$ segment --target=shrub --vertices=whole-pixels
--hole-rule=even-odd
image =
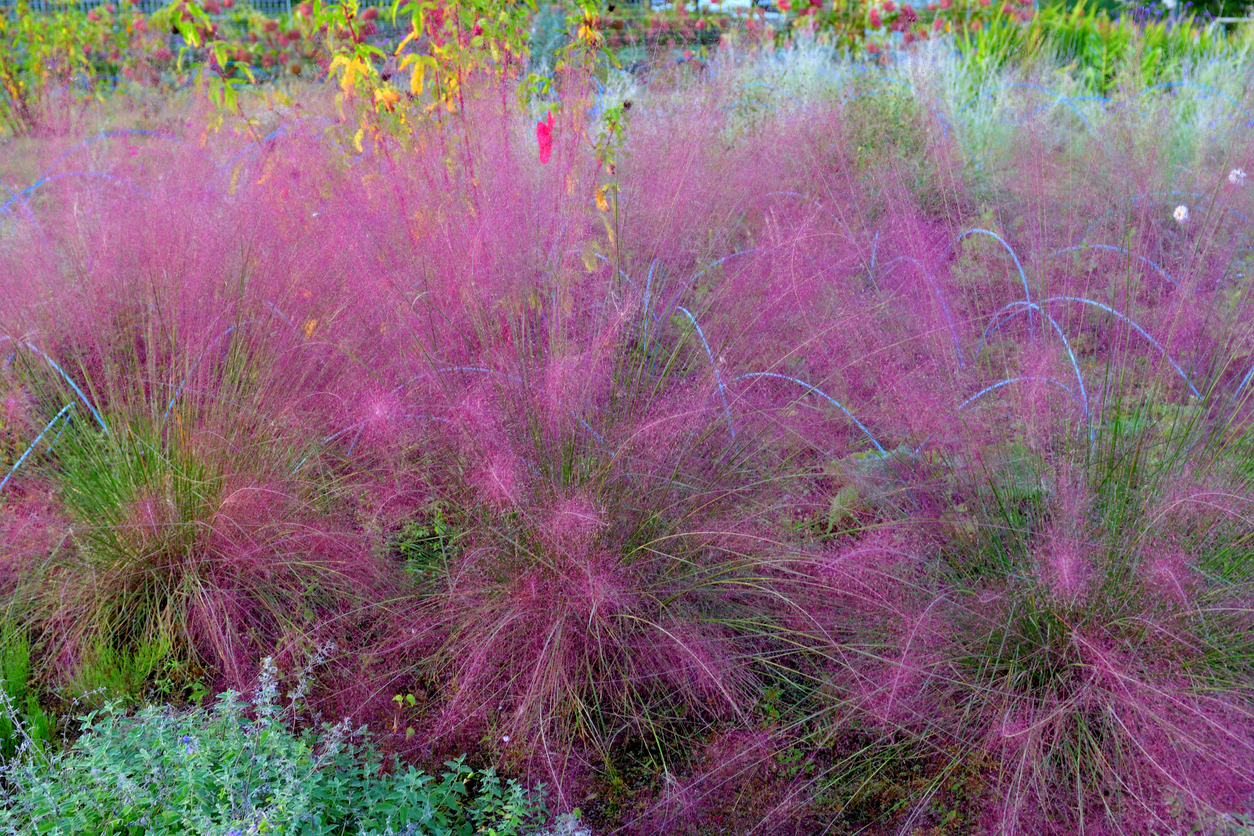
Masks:
[[[251,700],[231,691],[221,693],[212,707],[178,712],[167,707],[147,707],[128,715],[114,702],[82,718],[79,739],[63,752],[37,752],[4,767],[0,833],[86,836],[276,833],[377,836],[414,833],[461,836],[478,833],[517,834],[544,821],[543,791],[531,792],[513,781],[504,781],[491,769],[473,771],[462,758],[449,762],[439,779],[410,767],[389,766],[363,727],[353,731],[348,721],[324,725],[321,734],[294,730],[278,701],[273,669],[267,658],[257,695]]]

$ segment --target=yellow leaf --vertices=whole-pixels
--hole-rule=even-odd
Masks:
[[[257,185],[261,185],[270,179],[274,168],[274,163],[273,158],[269,158],[263,166],[263,171],[261,177],[256,182]]]
[[[603,212],[607,212],[609,208],[608,202],[606,198],[607,185],[601,185],[595,191],[595,199],[598,209]]]
[[[339,67],[343,67],[343,74],[341,80],[342,91],[346,94],[351,94],[358,76],[367,76],[370,70],[362,59],[355,57],[351,59],[339,55],[333,61],[329,69],[333,70]]]
[[[359,153],[364,153],[363,141],[364,137],[364,127],[358,130],[354,136],[353,142],[356,149]]]
[[[334,74],[337,69],[342,71],[341,82],[341,87],[344,93],[350,93],[352,86],[352,70],[350,60],[344,56],[338,56],[333,59],[328,69],[330,73]]]
[[[399,56],[404,47],[414,40],[418,35],[418,29],[412,29],[401,42],[393,54]]]
[[[376,105],[381,104],[390,110],[399,100],[399,93],[390,87],[380,88],[374,91],[374,100]]]
[[[317,326],[317,320],[311,317],[305,324],[303,329],[304,337],[307,340],[311,338],[315,331]]]
[[[410,92],[415,96],[421,95],[424,87],[424,81],[425,67],[422,61],[415,61],[410,81]]]

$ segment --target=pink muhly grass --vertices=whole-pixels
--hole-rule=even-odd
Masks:
[[[933,721],[925,734],[945,739],[976,715],[990,731],[983,744],[1000,759],[999,799],[988,808],[989,826],[1005,832],[1072,832],[1078,827],[1102,829],[1123,825],[1139,832],[1182,818],[1201,821],[1243,808],[1254,786],[1248,764],[1252,744],[1248,703],[1231,692],[1213,693],[1209,681],[1229,681],[1232,660],[1195,626],[1204,606],[1235,607],[1232,617],[1241,622],[1245,609],[1235,588],[1200,606],[1196,597],[1200,577],[1186,575],[1178,547],[1169,540],[1186,532],[1185,514],[1210,519],[1197,530],[1225,519],[1224,502],[1170,500],[1131,523],[1094,528],[1101,507],[1072,489],[1062,489],[1055,505],[1053,529],[1042,532],[1038,548],[1024,553],[1024,568],[1036,565],[1036,578],[1011,568],[1007,581],[953,598],[956,606],[946,608],[949,639],[936,646],[939,659],[933,694],[920,696],[915,710]],[[949,705],[954,716],[928,708]]]
[[[781,771],[776,757],[780,748],[778,736],[761,729],[721,733],[701,747],[684,774],[667,773],[663,776],[659,800],[648,809],[630,819],[625,828],[627,833],[688,833],[715,826],[746,834],[803,832],[802,827],[817,825],[814,821],[804,823],[806,807],[810,799],[805,787],[790,781]]]
[[[464,134],[419,126],[412,144],[344,158],[314,120],[290,123],[260,142],[189,128],[190,143],[87,144],[101,181],[51,180],[11,218],[0,260],[4,371],[4,452],[33,452],[0,495],[6,549],[0,581],[43,644],[44,668],[71,680],[103,636],[123,651],[163,638],[223,686],[247,682],[261,659],[334,639],[343,650],[316,701],[402,723],[388,702],[397,688],[423,691],[417,748],[461,746],[555,784],[560,805],[581,803],[578,785],[642,749],[675,766],[638,828],[693,827],[730,805],[743,829],[803,826],[802,800],[823,803],[824,781],[896,766],[866,752],[907,753],[937,772],[898,781],[908,794],[880,825],[921,828],[950,769],[983,775],[980,826],[1001,832],[1144,832],[1250,810],[1248,538],[1249,300],[1233,290],[1249,189],[1192,203],[1189,225],[1171,222],[1162,193],[1182,190],[1154,144],[1123,143],[1124,121],[1063,143],[1043,118],[976,174],[918,103],[882,94],[752,122],[723,107],[730,92],[717,77],[691,94],[644,93],[618,162],[613,220],[590,197],[607,174],[572,131],[504,114],[491,96],[468,97]],[[775,756],[795,744],[818,777],[781,776]],[[55,176],[80,154],[75,134],[38,161]],[[562,120],[579,123],[579,90],[563,90]],[[68,429],[34,437],[70,404]],[[883,114],[906,112],[900,131],[885,137]],[[777,718],[762,704],[784,690]]]
[[[305,449],[309,402],[299,400],[335,365],[327,366],[311,338],[325,323],[325,310],[301,311],[300,304],[317,303],[296,278],[293,299],[285,298],[288,280],[248,279],[257,263],[224,246],[229,221],[196,212],[206,198],[201,187],[189,188],[173,165],[164,187],[184,199],[151,222],[159,207],[140,205],[117,211],[118,229],[75,226],[72,215],[45,218],[42,232],[87,249],[87,263],[41,264],[40,254],[29,257],[46,289],[5,279],[6,333],[29,334],[8,371],[41,413],[72,401],[79,411],[16,476],[7,493],[53,489],[67,513],[59,546],[24,563],[16,592],[29,626],[41,635],[45,658],[64,662],[57,674],[72,679],[101,643],[124,653],[153,642],[168,642],[171,654],[215,683],[239,686],[250,676],[255,659],[282,644],[342,626],[341,618],[367,589],[382,590],[383,579],[369,545],[313,506],[332,494],[293,473]],[[37,303],[42,293],[59,300],[52,308]],[[20,269],[13,254],[6,250],[6,270]],[[131,176],[167,178],[165,174],[134,171]]]
[[[733,552],[740,537],[722,518],[745,501],[735,489],[721,492],[687,454],[687,420],[670,427],[645,413],[641,427],[658,426],[647,442],[632,427],[598,421],[601,431],[585,429],[569,415],[557,424],[566,430],[525,456],[529,463],[514,472],[528,503],[510,506],[509,516],[458,515],[464,543],[443,587],[435,588],[427,609],[446,641],[431,662],[459,682],[444,715],[455,726],[477,717],[492,717],[512,738],[535,745],[534,764],[560,779],[572,739],[605,756],[615,739],[670,727],[681,709],[693,720],[743,715],[753,679],[742,660],[743,642],[723,621],[739,612],[753,613],[770,602],[746,587],[742,603],[722,597],[729,584],[752,581],[756,559]],[[495,489],[472,471],[463,488],[478,496],[480,507],[492,507]],[[454,507],[474,507],[452,499],[455,482],[437,486]],[[561,490],[562,481],[577,476],[583,487]]]

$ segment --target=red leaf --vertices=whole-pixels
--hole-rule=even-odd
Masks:
[[[550,158],[552,149],[552,137],[553,119],[551,111],[546,115],[546,120],[536,124],[536,134],[539,151],[540,162],[544,164],[548,162]]]

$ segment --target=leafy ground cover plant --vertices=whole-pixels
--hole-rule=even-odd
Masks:
[[[389,769],[364,727],[353,729],[349,721],[324,726],[322,735],[294,731],[278,690],[275,668],[267,657],[258,691],[251,699],[229,690],[219,695],[212,707],[177,711],[157,706],[126,714],[113,702],[83,718],[79,738],[63,752],[42,751],[5,765],[0,827],[5,833],[88,834],[238,834],[253,833],[331,834],[436,834],[443,836],[480,833],[517,834],[545,822],[543,791],[531,792],[513,781],[503,782],[490,767],[478,773],[461,758],[449,762],[439,778],[409,767]]]

